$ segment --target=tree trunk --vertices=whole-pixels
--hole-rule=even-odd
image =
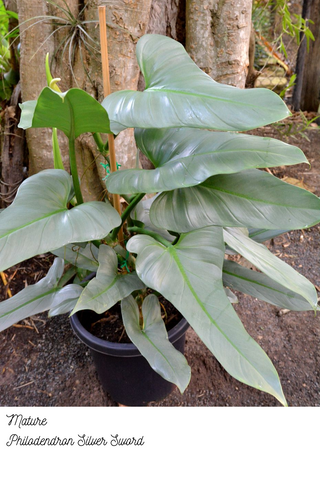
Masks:
[[[137,89],[139,70],[135,55],[135,48],[138,38],[145,33],[150,13],[151,0],[130,0],[104,1],[92,0],[88,2],[81,0],[68,0],[68,6],[75,17],[79,17],[79,12],[86,6],[80,20],[93,22],[82,25],[97,44],[92,44],[92,48],[86,51],[82,43],[81,51],[78,47],[70,62],[69,45],[62,57],[62,47],[57,53],[53,66],[53,76],[63,78],[59,85],[63,91],[73,87],[83,88],[101,102],[103,98],[100,47],[98,21],[98,6],[105,4],[107,8],[108,38],[111,91],[123,89]],[[46,83],[45,66],[45,56],[48,51],[51,57],[70,29],[65,28],[55,33],[50,21],[37,21],[36,16],[52,14],[65,16],[57,7],[53,9],[43,0],[34,0],[30,2],[18,0],[20,24],[26,20],[35,19],[21,26],[21,69],[22,97],[23,101],[37,98]],[[85,199],[102,198],[105,185],[102,179],[106,174],[105,169],[99,164],[106,162],[99,156],[91,135],[82,135],[76,145],[82,189]],[[33,174],[40,170],[53,167],[51,133],[51,129],[29,129],[27,133],[30,161],[29,174]],[[116,140],[117,161],[124,168],[134,166],[136,154],[133,139],[133,129],[120,133]],[[65,166],[68,167],[68,149],[66,136],[59,134],[59,140]],[[56,0],[57,4],[66,7],[61,0]],[[79,36],[74,36],[75,40],[79,43]],[[74,73],[70,74],[70,65]]]
[[[201,2],[194,0],[187,0],[186,5],[186,48],[191,57],[200,68],[218,82],[244,88],[249,64],[248,55],[251,24],[252,0],[205,0]]]
[[[299,110],[317,112],[319,108],[320,80],[320,4],[319,0],[304,0],[302,14],[303,18],[311,19],[314,23],[309,26],[316,40],[309,42],[309,51],[307,51],[307,44],[305,36],[301,41],[298,53],[296,68],[297,79],[293,94],[293,108],[297,111]]]
[[[106,9],[108,29],[108,42],[110,73],[111,92],[126,89],[137,90],[140,70],[136,58],[136,44],[139,38],[146,33],[152,0],[116,0],[118,1],[107,0],[99,1],[95,0],[87,14],[94,18],[97,15],[98,5],[106,5]],[[117,161],[121,166],[121,168],[133,168],[136,163],[136,149],[134,140],[133,129],[127,129],[118,135],[115,142]],[[97,70],[99,73],[96,84],[100,86],[100,99],[103,99],[101,84],[101,61],[93,63],[93,71]],[[96,34],[91,28],[92,35]]]
[[[21,100],[21,93],[20,82],[14,89],[14,90],[10,100],[10,104],[6,107],[4,114],[4,139],[2,147],[1,164],[1,192],[2,208],[6,207],[10,205],[14,199],[17,190],[24,178],[25,139],[25,132],[17,127],[20,120],[20,109],[18,105]]]
[[[45,63],[45,58],[47,50],[52,52],[52,47],[48,41],[40,50],[40,46],[50,34],[52,32],[52,28],[49,24],[42,22],[31,28],[29,27],[33,21],[27,21],[37,16],[48,14],[45,2],[41,0],[33,0],[31,3],[24,0],[17,0],[19,16],[21,49],[20,64],[20,74],[22,101],[32,100],[37,98],[41,91],[46,86]],[[47,168],[52,168],[53,164],[51,153],[51,136],[48,129],[30,129],[26,131],[26,136],[29,149],[29,174],[33,174],[42,169]],[[39,50],[35,55],[38,48]]]

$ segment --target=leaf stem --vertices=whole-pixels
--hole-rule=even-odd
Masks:
[[[83,199],[81,191],[76,162],[75,145],[75,139],[70,137],[69,140],[69,154],[70,168],[73,181],[74,188],[77,201],[78,206],[79,205],[83,203]]]
[[[73,277],[77,274],[77,269],[75,266],[71,266],[63,275],[60,280],[57,286],[57,287],[61,288],[67,284],[71,279]]]
[[[130,227],[127,229],[131,232],[133,232],[148,235],[152,237],[162,244],[167,247],[171,247],[172,245],[170,242],[165,239],[160,235],[154,232],[147,230],[143,228],[137,227]]]
[[[145,193],[142,193],[135,196],[130,203],[123,212],[121,216],[122,222],[123,223],[127,218],[138,203],[142,200],[145,195]]]
[[[100,133],[95,133],[94,132],[93,137],[98,149],[103,156],[107,156],[106,155],[108,151],[108,142],[104,143],[101,137]]]
[[[145,195],[145,193],[142,193],[135,196],[130,203],[126,208],[122,214],[121,216],[122,222],[120,226],[114,229],[111,235],[112,240],[116,240],[119,231],[135,206],[140,202]]]

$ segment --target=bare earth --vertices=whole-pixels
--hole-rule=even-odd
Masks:
[[[50,319],[44,313],[20,323],[21,327],[13,327],[0,334],[0,406],[118,406],[101,388],[89,353],[84,345],[73,335],[67,315]],[[273,362],[279,374],[289,406],[320,406],[320,337],[319,314],[316,318],[312,312],[295,312],[283,313],[279,308],[238,293],[239,303],[235,307],[249,334],[262,346]],[[279,402],[271,396],[242,384],[228,375],[190,328],[187,333],[185,354],[192,370],[191,383],[183,396],[176,389],[167,399],[149,406],[280,406]],[[291,265],[304,275],[320,289],[320,226],[308,230],[292,232],[277,238],[269,248],[280,258]],[[320,197],[320,129],[315,126],[308,131],[309,141],[300,135],[283,139],[302,148],[311,164],[311,169],[306,165],[273,169],[272,173],[281,178],[297,179],[304,186]],[[39,257],[36,262],[25,262],[7,272],[9,277],[17,271],[9,286],[13,293],[24,287],[24,282],[33,283],[43,277],[50,265],[47,257]],[[277,136],[276,132],[271,126],[254,132],[260,135]],[[5,290],[2,285],[1,298],[5,298]]]

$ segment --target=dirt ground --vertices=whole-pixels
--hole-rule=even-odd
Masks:
[[[45,313],[20,323],[20,328],[14,326],[0,334],[0,406],[118,406],[115,402],[101,389],[88,349],[76,338],[71,329],[67,315],[48,319]],[[278,308],[242,294],[237,294],[239,301],[235,308],[250,335],[261,345],[273,362],[279,374],[289,406],[320,406],[320,335],[319,314],[315,317],[313,312],[294,312],[284,313]],[[185,354],[192,370],[192,381],[183,396],[176,390],[164,400],[149,406],[280,406],[279,402],[271,396],[242,384],[228,375],[190,328],[187,332]],[[307,230],[292,232],[277,238],[269,247],[272,252],[291,265],[313,282],[320,292],[320,225]],[[320,197],[320,129],[315,125],[305,133],[308,139],[301,135],[286,137],[285,141],[298,146],[303,150],[312,166],[302,165],[273,169],[271,173],[290,182],[296,181]],[[8,278],[16,272],[9,285],[14,294],[27,283],[31,284],[39,280],[50,266],[49,258],[40,257],[34,262],[25,262],[8,271]],[[279,131],[272,126],[252,132],[256,134],[279,137]],[[295,128],[300,124],[295,115],[289,121]],[[5,289],[2,285],[1,298],[5,297]]]

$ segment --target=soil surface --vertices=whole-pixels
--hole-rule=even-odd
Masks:
[[[115,402],[102,390],[90,354],[85,346],[76,338],[71,329],[67,315],[48,319],[45,313],[28,319],[0,333],[0,406],[118,406]],[[272,360],[279,374],[289,406],[320,406],[320,335],[319,314],[315,317],[313,312],[288,312],[245,295],[237,293],[239,301],[235,308],[248,332],[261,346]],[[192,370],[192,379],[185,393],[181,395],[177,389],[166,399],[149,406],[280,406],[279,402],[271,396],[240,383],[228,375],[190,328],[186,336],[185,354]],[[320,227],[316,226],[308,230],[291,232],[278,237],[268,245],[271,251],[306,277],[320,290]],[[271,173],[291,183],[296,183],[320,196],[320,129],[314,123],[311,128],[299,134],[282,138],[286,142],[299,146],[304,152],[311,166],[303,165],[272,169]],[[44,276],[51,263],[50,257],[41,256],[32,261],[24,262],[6,272],[12,295],[28,284],[34,283]],[[279,129],[269,126],[251,133],[281,138]],[[286,122],[293,129],[301,129],[301,119],[296,115]],[[1,298],[6,298],[8,291],[2,286]],[[283,131],[288,127],[280,127]]]

